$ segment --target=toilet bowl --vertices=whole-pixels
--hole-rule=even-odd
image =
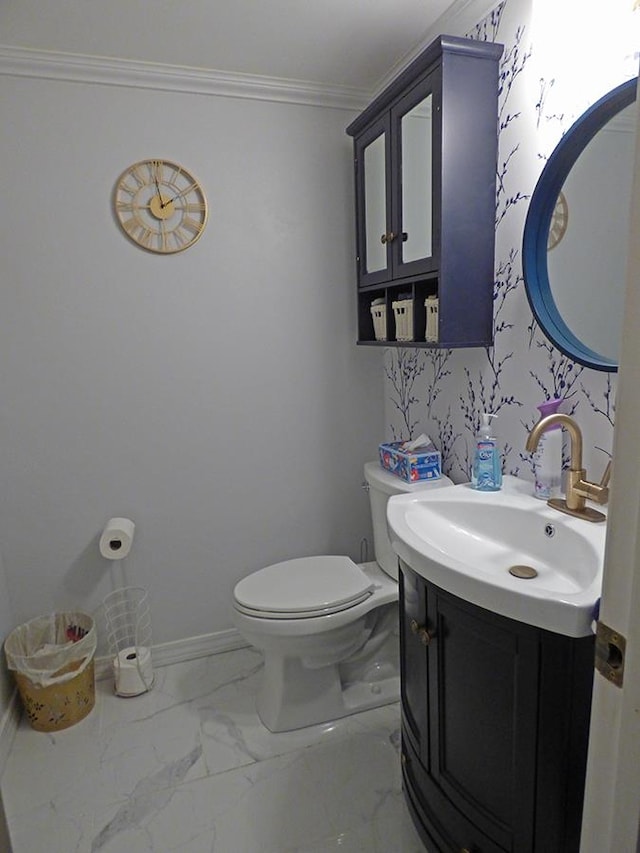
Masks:
[[[374,534],[375,562],[357,564],[344,555],[315,556],[292,559],[263,568],[239,581],[233,592],[233,622],[245,640],[264,653],[264,670],[257,698],[257,712],[264,725],[273,732],[287,731],[337,719],[359,711],[399,700],[399,669],[397,560],[388,538],[386,523],[386,506],[390,495],[453,484],[448,478],[409,484],[383,470],[377,461],[365,464],[365,477],[369,492]]]

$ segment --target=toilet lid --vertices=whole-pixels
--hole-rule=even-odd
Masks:
[[[290,560],[266,567],[241,580],[235,587],[234,594],[236,606],[244,612],[267,618],[297,618],[328,614],[354,606],[370,596],[375,586],[359,567],[346,556],[319,556]]]

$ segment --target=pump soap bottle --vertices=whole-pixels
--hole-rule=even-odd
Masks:
[[[546,430],[541,437],[533,460],[534,468],[534,496],[542,500],[547,500],[560,495],[561,491],[562,457],[562,426],[558,424]],[[557,412],[562,400],[555,398],[537,405],[541,419]]]
[[[476,445],[472,473],[472,487],[479,491],[491,492],[500,490],[502,486],[502,465],[496,437],[493,433],[490,423],[490,418],[497,418],[496,414],[483,413],[479,430],[476,436]]]

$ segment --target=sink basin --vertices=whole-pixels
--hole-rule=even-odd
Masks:
[[[568,636],[576,637],[590,635],[594,606],[601,593],[606,523],[595,524],[560,513],[531,495],[532,483],[505,475],[502,491],[490,493],[477,492],[468,483],[431,491],[415,492],[392,497],[388,504],[387,517],[392,546],[400,558],[425,579],[466,600],[507,617]]]

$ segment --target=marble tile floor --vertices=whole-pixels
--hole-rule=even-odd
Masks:
[[[14,853],[284,853],[424,853],[424,847],[415,832],[402,797],[399,764],[399,705],[394,704],[348,717],[337,722],[288,733],[272,734],[260,724],[253,705],[262,663],[261,655],[252,649],[243,649],[157,669],[154,689],[143,696],[125,699],[113,695],[111,679],[97,682],[96,706],[86,719],[64,731],[50,734],[34,732],[23,718],[2,778],[2,791]]]

